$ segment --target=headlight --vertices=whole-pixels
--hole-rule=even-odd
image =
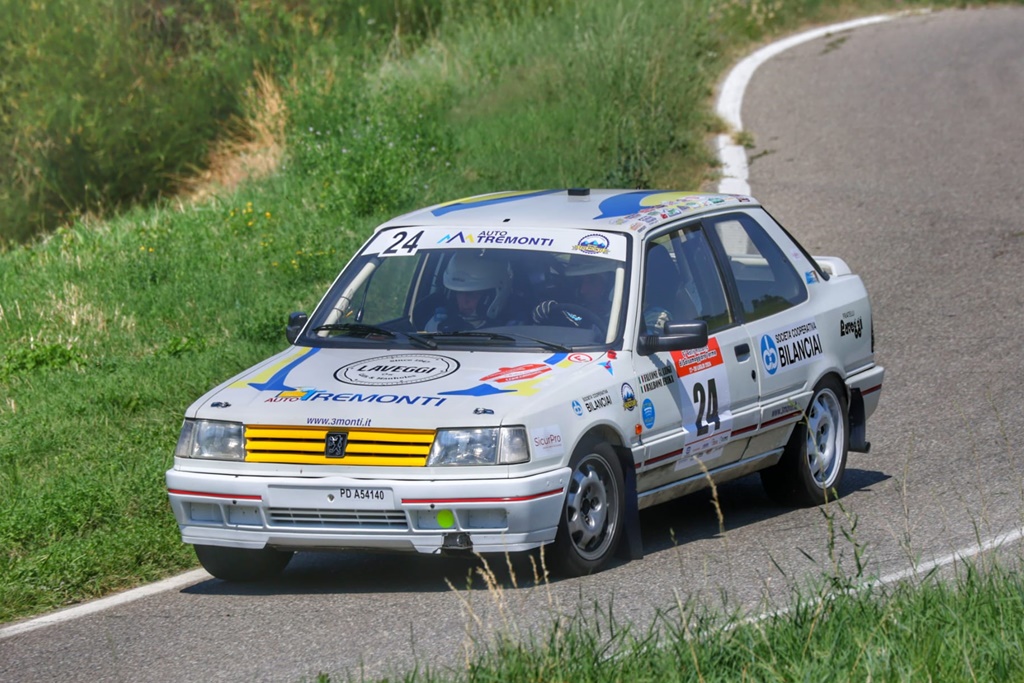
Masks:
[[[245,459],[243,425],[239,423],[185,419],[175,451],[175,457],[227,460],[236,460],[240,461]]]
[[[503,427],[501,428],[484,428],[439,430],[435,436],[426,466],[511,464],[529,462],[526,430],[522,427]]]

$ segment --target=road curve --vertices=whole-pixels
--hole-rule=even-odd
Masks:
[[[855,548],[840,538],[836,558],[830,558],[826,514],[854,537],[872,575],[882,577],[1021,527],[1024,493],[1021,343],[1024,287],[1018,275],[1024,256],[1024,222],[1016,218],[1024,181],[1024,7],[945,12],[901,19],[824,37],[792,48],[759,67],[744,98],[743,123],[758,145],[748,152],[751,191],[815,253],[842,255],[864,278],[874,301],[879,360],[888,368],[882,404],[870,428],[871,454],[852,454],[841,507],[792,511],[770,504],[754,476],[720,487],[720,518],[709,493],[646,510],[642,517],[645,557],[591,577],[536,584],[521,560],[513,578],[500,560],[489,586],[473,563],[452,559],[360,554],[299,555],[279,582],[256,586],[236,586],[209,579],[37,629],[0,636],[0,681],[85,680],[297,681],[320,673],[375,677],[423,666],[460,668],[469,652],[498,628],[526,634],[567,613],[598,621],[592,606],[613,604],[614,618],[647,625],[658,611],[671,611],[688,598],[756,610],[784,603],[792,588],[829,571],[833,559],[850,568]]]

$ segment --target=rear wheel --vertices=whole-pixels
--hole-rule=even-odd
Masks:
[[[835,498],[845,470],[848,452],[849,417],[846,393],[842,385],[834,379],[828,377],[819,382],[801,421],[795,426],[779,463],[761,472],[762,483],[766,491],[775,501],[785,505],[806,506],[818,505]]]
[[[616,551],[622,534],[624,515],[624,482],[620,462],[611,446],[605,442],[591,442],[580,447],[569,462],[572,471],[556,538],[553,547],[553,561],[557,570],[566,576],[579,576],[596,572],[605,567]]]
[[[218,579],[237,582],[250,582],[266,580],[280,575],[295,553],[288,551],[282,551],[271,548],[249,549],[202,545],[196,544],[194,548],[197,556],[204,569]]]

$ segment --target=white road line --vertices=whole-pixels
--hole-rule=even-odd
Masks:
[[[963,562],[983,553],[1014,543],[1024,538],[1024,529],[1019,529],[1001,534],[975,545],[960,549],[942,557],[918,564],[908,569],[888,574],[868,583],[863,584],[863,588],[870,588],[899,582],[911,578],[921,578],[936,569],[958,562]]]
[[[715,112],[733,129],[728,133],[720,134],[717,139],[717,148],[722,167],[722,175],[719,185],[719,192],[751,195],[748,179],[748,161],[744,147],[734,142],[733,135],[743,130],[740,113],[745,90],[756,69],[769,59],[793,47],[821,37],[867,25],[889,21],[899,15],[877,15],[869,17],[810,30],[771,44],[755,52],[738,63],[730,72],[722,84]]]
[[[205,570],[197,569],[151,584],[62,610],[0,629],[0,640],[41,628],[69,621],[160,593],[184,587],[212,578]]]

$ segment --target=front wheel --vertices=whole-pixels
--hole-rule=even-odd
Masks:
[[[611,446],[603,441],[579,448],[570,461],[572,471],[555,542],[553,546],[553,561],[557,570],[565,576],[579,576],[594,573],[605,567],[615,553],[622,535],[625,499],[623,474],[619,460]]]
[[[846,392],[837,380],[826,378],[817,385],[803,419],[794,428],[781,459],[776,465],[761,472],[762,484],[771,498],[784,505],[807,506],[818,505],[835,498],[845,470],[848,452],[849,419]]]
[[[202,545],[196,544],[194,549],[199,560],[204,569],[218,579],[236,582],[253,582],[271,579],[281,574],[295,553],[288,551],[282,551],[271,548],[249,549]]]

